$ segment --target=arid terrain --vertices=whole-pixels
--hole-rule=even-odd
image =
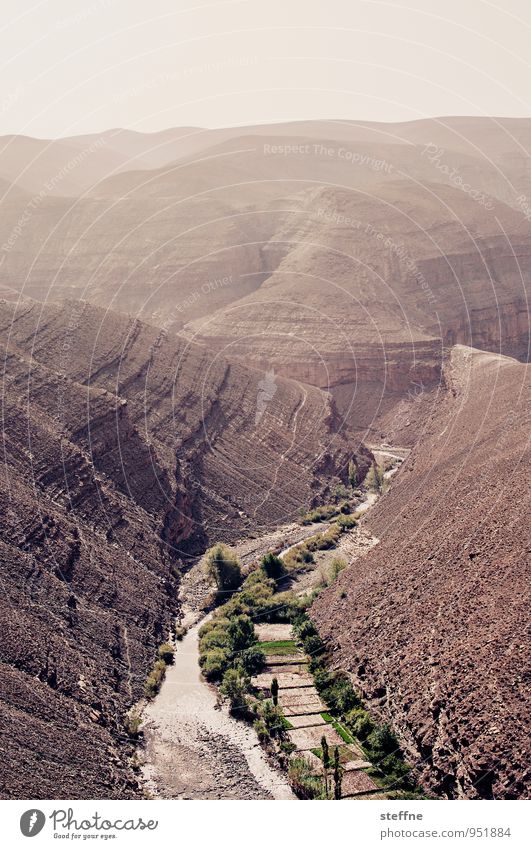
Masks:
[[[320,594],[310,611],[337,667],[348,671],[373,714],[392,726],[424,787],[443,798],[521,798],[529,796],[528,707],[525,700],[529,568],[530,280],[531,119],[446,118],[397,124],[315,121],[220,129],[176,128],[151,135],[122,130],[50,140],[8,135],[0,139],[0,324],[3,360],[0,568],[3,586],[0,721],[0,795],[4,798],[136,798],[144,792],[130,761],[134,747],[123,726],[127,711],[139,700],[157,649],[197,591],[187,575],[207,548],[218,541],[257,548],[301,516],[348,487],[351,460],[360,486],[374,461],[399,460],[362,522],[371,550],[345,549],[349,564],[336,583]],[[233,770],[224,743],[233,726],[210,707],[210,729],[218,745],[201,785],[173,774],[167,796],[215,798],[217,772],[226,797],[268,798],[285,792],[256,760],[245,731],[236,733]],[[162,709],[182,717],[183,727],[148,741],[165,758],[173,741],[197,758],[204,742],[175,679],[164,692]],[[191,690],[204,685],[187,666]]]

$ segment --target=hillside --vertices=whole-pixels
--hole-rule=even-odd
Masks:
[[[77,302],[46,306],[25,299],[19,303],[0,301],[3,356],[3,432],[0,497],[4,519],[0,539],[0,567],[5,596],[0,674],[2,679],[0,792],[4,798],[59,798],[132,797],[139,791],[127,763],[128,749],[123,729],[124,711],[140,696],[158,644],[167,636],[177,609],[178,582],[186,556],[219,539],[232,540],[291,518],[344,477],[354,447],[336,429],[337,417],[330,399],[317,389],[272,376],[264,397],[263,374],[230,364],[212,352],[129,318]],[[358,447],[361,466],[367,465],[369,453]]]
[[[369,529],[382,541],[341,575],[338,586],[321,594],[311,611],[332,648],[336,664],[348,669],[374,711],[394,725],[407,752],[420,766],[420,778],[438,793],[451,798],[522,798],[529,790],[529,755],[526,722],[526,656],[525,627],[529,605],[527,576],[530,538],[529,429],[530,392],[529,367],[510,359],[456,345],[445,371],[447,390],[439,393],[438,403],[433,406],[422,437],[398,473],[391,488],[368,518]]]

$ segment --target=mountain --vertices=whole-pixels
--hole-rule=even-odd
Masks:
[[[529,753],[527,728],[525,619],[529,607],[528,580],[530,526],[529,439],[530,367],[506,357],[456,345],[445,368],[445,384],[425,421],[421,437],[391,487],[368,518],[368,525],[381,543],[341,574],[338,586],[326,591],[316,601],[311,612],[333,650],[335,663],[350,671],[373,711],[383,719],[392,722],[409,757],[419,765],[421,780],[439,794],[451,798],[525,798],[529,788]]]
[[[508,144],[520,155],[528,140],[527,123],[445,119],[395,126],[329,122],[206,131],[189,128],[148,138],[118,130],[108,133],[127,166],[96,184],[83,198],[43,197],[37,204],[8,195],[2,206],[0,284],[42,301],[78,298],[128,313],[166,329],[180,331],[219,350],[230,349],[230,356],[331,391],[350,426],[364,429],[401,396],[420,386],[427,391],[439,385],[444,349],[458,342],[527,360],[529,352],[528,307],[530,238],[527,218],[512,194],[496,189],[501,160],[509,162]],[[174,153],[186,141],[180,157],[161,167],[139,168],[134,163],[150,149]],[[425,145],[445,143],[443,159],[431,161]],[[485,138],[484,156],[477,151],[482,132]],[[514,184],[521,193],[526,179]]]
[[[296,517],[300,509],[327,497],[327,488],[345,479],[354,447],[337,429],[339,421],[331,399],[316,388],[230,364],[216,353],[133,319],[77,301],[45,306],[28,300],[0,302],[0,323],[4,353],[2,427],[0,568],[5,597],[2,619],[0,785],[3,798],[81,798],[134,796],[139,792],[127,759],[130,752],[124,730],[124,713],[139,696],[159,643],[167,638],[177,609],[177,585],[188,555],[219,539],[229,541]],[[359,463],[367,469],[370,454],[358,445]]]

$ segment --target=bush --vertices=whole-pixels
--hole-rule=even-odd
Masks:
[[[175,628],[175,638],[179,641],[183,639],[187,632],[187,630],[184,626],[180,625],[176,625]]]
[[[301,524],[306,525],[314,523],[326,521],[339,512],[339,509],[337,505],[323,505],[303,515],[301,519]]]
[[[337,517],[337,523],[341,530],[341,531],[345,531],[351,529],[357,525],[357,520],[351,515],[343,515],[343,514]]]
[[[246,697],[249,687],[249,681],[247,677],[238,670],[231,668],[224,673],[222,682],[220,686],[220,692],[229,700],[230,704],[231,712],[237,715],[242,713],[246,713],[248,708]]]
[[[332,548],[336,546],[342,531],[342,530],[336,521],[327,531],[315,535],[309,538],[306,542],[306,546],[309,551],[324,550]]]
[[[348,565],[346,560],[340,557],[336,557],[332,559],[331,568],[331,572],[332,580],[334,580],[338,577],[339,573],[345,569]]]
[[[234,617],[230,620],[226,631],[229,641],[229,645],[232,653],[242,652],[257,641],[253,623],[249,616],[245,615],[239,615]]]
[[[218,543],[207,551],[206,556],[206,568],[208,576],[215,582],[219,592],[228,593],[234,592],[240,585],[242,581],[242,576],[239,562],[234,552],[229,547],[222,543]]]
[[[263,557],[261,563],[261,567],[267,576],[269,578],[275,581],[280,579],[286,575],[287,570],[281,558],[270,552]]]
[[[411,777],[411,768],[398,756],[393,754],[389,754],[382,759],[378,764],[379,769],[384,773],[388,782],[401,789],[414,789],[415,783]]]
[[[321,638],[318,634],[310,635],[303,640],[303,646],[305,653],[313,657],[321,655],[325,652],[325,645]]]
[[[244,650],[241,656],[241,663],[246,673],[250,676],[260,673],[264,667],[266,662],[266,657],[263,651],[256,646],[252,645]]]
[[[349,711],[346,715],[345,720],[348,727],[359,740],[364,741],[374,728],[374,724],[367,711],[360,707]]]
[[[167,642],[160,645],[157,652],[158,656],[165,664],[169,665],[173,664],[175,651],[174,646]]]
[[[203,624],[200,628],[198,633],[200,640],[209,633],[213,630],[219,628],[227,626],[229,622],[228,618],[218,614],[213,617]]]
[[[270,739],[270,735],[268,730],[263,720],[261,719],[256,719],[253,724],[253,727],[258,737],[260,742],[263,743]]]
[[[144,688],[145,696],[150,699],[155,697],[159,691],[165,676],[166,668],[166,663],[160,659],[155,662],[152,670],[145,681]]]
[[[348,678],[344,673],[338,672],[331,672],[322,668],[314,674],[316,686],[321,697],[333,712],[343,715],[360,704],[358,699]]]
[[[212,629],[200,639],[200,648],[201,652],[205,652],[215,648],[228,649],[230,642],[226,626]]]
[[[348,477],[351,487],[355,488],[358,484],[359,476],[357,464],[355,460],[351,459],[348,465]]]
[[[272,701],[268,699],[261,706],[261,715],[270,735],[274,737],[284,738],[285,732],[288,726],[281,709],[278,705],[274,705]]]
[[[398,741],[395,735],[389,726],[385,724],[380,726],[376,726],[372,732],[367,736],[366,744],[376,758],[382,758],[386,755],[391,754],[395,754],[400,752]]]
[[[126,732],[131,738],[135,739],[138,737],[140,728],[142,721],[141,717],[138,713],[134,712],[130,714],[127,714],[124,720],[124,725]]]
[[[293,790],[298,797],[302,799],[326,799],[325,787],[322,779],[318,776],[312,774],[312,767],[304,757],[290,759],[288,774],[289,781]]]
[[[220,648],[215,648],[201,655],[199,661],[203,674],[209,681],[220,680],[229,664],[229,659],[228,652]]]

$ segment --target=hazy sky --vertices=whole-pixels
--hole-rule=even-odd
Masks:
[[[531,5],[529,0],[445,0],[212,0],[2,0],[0,133],[55,136],[97,131],[120,125],[148,132],[170,126],[218,126],[312,118],[345,118],[394,121],[453,114],[531,116]]]

